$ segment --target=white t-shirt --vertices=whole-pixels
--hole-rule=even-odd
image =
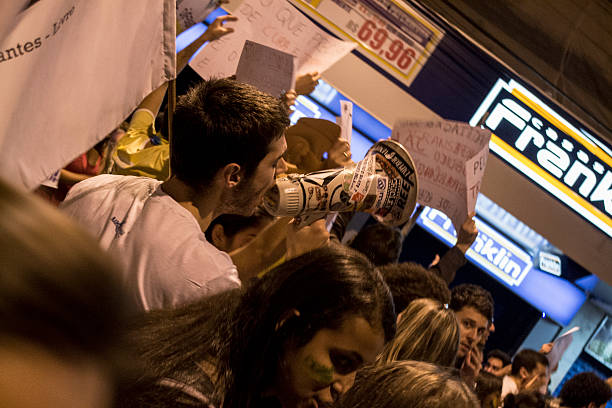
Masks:
[[[502,402],[506,395],[511,394],[518,394],[519,392],[518,386],[511,376],[507,375],[503,377],[502,389],[501,394],[501,401],[502,399]]]
[[[195,217],[162,190],[160,181],[145,177],[100,175],[76,184],[60,207],[81,224],[100,241],[102,247],[112,253],[123,267],[123,278],[126,286],[136,302],[142,309],[149,310],[175,306],[240,286],[237,270],[228,254],[217,249],[207,241]]]

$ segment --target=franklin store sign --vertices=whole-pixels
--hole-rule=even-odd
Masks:
[[[508,82],[499,79],[469,122],[473,126],[481,125],[493,132],[490,144],[491,150],[608,235],[612,237],[612,154],[609,148],[586,132],[578,129],[522,86],[512,80]]]

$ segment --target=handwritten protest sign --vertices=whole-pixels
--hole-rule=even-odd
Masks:
[[[340,101],[341,109],[341,116],[336,118],[336,122],[341,128],[341,133],[340,137],[348,141],[350,147],[352,135],[352,122],[353,104],[349,101],[343,100]]]
[[[0,176],[26,188],[34,188],[56,171],[90,148],[122,122],[147,94],[175,76],[175,3],[171,0],[155,2],[139,2],[116,0],[57,0],[37,2],[16,16],[17,23],[0,44],[0,88],[2,92],[2,106],[0,110]]]
[[[260,90],[275,96],[280,96],[294,87],[295,81],[295,57],[285,52],[248,40],[247,40],[242,51],[236,72],[236,79],[241,82],[251,84]]]
[[[474,211],[480,185],[485,169],[488,156],[488,145],[490,137],[490,131],[459,122],[441,120],[437,121],[422,121],[400,120],[394,124],[391,138],[399,142],[408,150],[416,165],[419,184],[418,203],[435,208],[445,213],[452,221],[457,232],[469,213]]]
[[[177,34],[202,21],[213,11],[220,6],[220,0],[176,0]]]
[[[247,39],[288,53],[297,57],[297,75],[311,72],[323,72],[356,47],[356,43],[339,40],[324,32],[285,0],[245,0],[232,15],[238,16],[238,21],[232,24],[235,32],[209,44],[192,59],[190,65],[202,78],[219,77],[225,77],[235,74],[240,54]]]

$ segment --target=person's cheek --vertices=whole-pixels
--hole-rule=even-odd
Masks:
[[[316,360],[312,356],[308,356],[306,360],[306,365],[308,372],[310,378],[314,380],[317,384],[321,386],[325,386],[331,383],[333,379],[333,367],[327,365]]]

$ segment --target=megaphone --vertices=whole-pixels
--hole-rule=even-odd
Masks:
[[[275,185],[264,195],[264,206],[271,215],[296,217],[306,224],[323,217],[330,212],[361,211],[370,213],[381,223],[392,226],[401,225],[409,219],[416,205],[418,187],[415,165],[409,154],[401,144],[391,140],[384,140],[376,143],[369,149],[364,158],[353,167],[319,171],[301,175],[293,174],[277,179]]]

